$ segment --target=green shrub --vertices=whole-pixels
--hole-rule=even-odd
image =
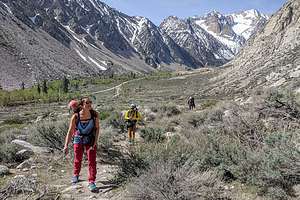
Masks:
[[[158,112],[155,110],[159,110],[157,111],[163,116],[171,117],[172,116],[179,115],[181,112],[177,106],[172,104],[167,104],[169,105],[164,105],[157,108],[158,109],[152,108],[151,109],[154,113],[155,111]]]
[[[143,138],[145,142],[154,142],[158,143],[163,142],[166,138],[164,134],[164,130],[160,128],[150,128],[152,127],[148,128],[141,129],[140,134],[142,138]]]
[[[18,117],[13,117],[9,118],[3,121],[3,124],[13,125],[14,124],[23,124],[24,123],[22,119]]]
[[[147,169],[149,164],[137,153],[133,152],[130,152],[121,154],[122,155],[119,159],[118,164],[119,167],[117,175],[115,177],[114,181],[119,184],[123,184],[124,183],[133,177],[137,177],[140,176],[141,173]]]
[[[100,120],[104,120],[108,118],[110,116],[110,112],[102,111],[103,112],[99,112],[99,118]]]
[[[156,162],[151,164],[151,166],[148,171],[143,174],[139,177],[134,179],[133,182],[129,186],[129,195],[132,199],[136,199],[140,200],[145,199],[151,200],[162,199],[167,199],[178,200],[187,199],[191,200],[204,199],[208,200],[223,199],[227,199],[227,195],[222,187],[221,180],[217,173],[212,171],[201,172],[197,170],[192,166],[188,166],[186,165],[179,167],[174,166],[172,163],[160,162]]]
[[[201,107],[202,109],[206,109],[211,108],[217,105],[218,101],[214,99],[209,99],[207,100],[203,100],[205,101],[201,103]]]
[[[0,164],[1,162],[3,163],[12,164],[20,162],[26,159],[27,158],[20,155],[17,155],[17,152],[21,150],[20,146],[19,146],[15,144],[7,143],[5,143],[0,145]]]
[[[31,128],[32,129],[32,133],[30,139],[31,142],[36,145],[48,147],[59,150],[63,149],[66,135],[68,131],[68,122],[64,121],[58,121],[56,122],[40,122]]]
[[[223,179],[228,181],[235,179],[247,184],[256,186],[259,190],[261,195],[270,195],[271,188],[281,188],[280,192],[276,195],[280,199],[287,195],[293,186],[300,183],[300,176],[298,172],[300,160],[300,152],[295,143],[296,138],[300,135],[295,133],[290,134],[284,133],[273,133],[267,136],[264,141],[264,145],[259,148],[254,148],[247,146],[238,139],[229,135],[219,134],[215,132],[203,134],[199,133],[194,130],[185,130],[183,137],[186,137],[186,140],[180,139],[173,140],[169,143],[147,143],[142,145],[134,152],[137,157],[149,166],[153,163],[161,162],[179,168],[186,165],[190,165],[202,171],[211,170],[213,169],[223,173]],[[141,177],[149,173],[149,168],[145,168],[144,171],[140,172]],[[164,168],[163,163],[159,167]],[[145,177],[140,179],[145,180]]]
[[[21,162],[22,161],[26,158],[16,154],[21,149],[18,145],[14,144],[11,143],[12,140],[16,139],[16,136],[20,134],[21,134],[21,130],[15,129],[11,129],[5,131],[0,134],[0,162],[12,164],[13,163]]]
[[[116,112],[112,112],[108,118],[107,117],[105,125],[108,126],[112,126],[114,128],[119,130],[119,132],[123,133],[125,131],[126,127],[125,122],[121,117],[120,113]]]
[[[266,196],[273,200],[288,200],[289,198],[289,197],[286,192],[286,190],[285,192],[282,188],[278,187],[271,187],[266,191],[267,195]]]

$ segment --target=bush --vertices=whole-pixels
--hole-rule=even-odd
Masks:
[[[99,112],[99,118],[100,120],[104,120],[108,118],[110,116],[110,112],[102,111],[103,112]]]
[[[68,122],[62,121],[58,121],[56,122],[41,122],[34,127],[30,128],[32,129],[32,133],[30,139],[31,142],[36,145],[48,147],[59,150],[63,149],[65,141],[65,138],[68,131]]]
[[[112,112],[108,118],[106,120],[106,126],[112,126],[114,128],[119,130],[119,132],[123,133],[125,131],[126,127],[125,122],[121,116],[121,114],[117,112]]]
[[[222,188],[220,178],[216,172],[211,171],[201,172],[197,170],[192,166],[186,165],[179,167],[174,166],[172,162],[164,162],[162,161],[153,163],[148,171],[139,177],[134,179],[132,184],[130,184],[129,189],[129,196],[133,199],[141,200],[144,199],[152,200],[161,199],[166,199],[179,200],[184,199],[195,200],[202,199],[209,200],[222,199],[226,197]]]
[[[273,200],[288,200],[289,198],[286,192],[286,190],[285,192],[282,188],[278,187],[271,187],[266,191],[267,195],[266,196]]]
[[[26,159],[28,158],[20,155],[17,155],[17,152],[21,150],[20,146],[16,145],[17,144],[3,143],[5,144],[1,144],[0,149],[0,163],[3,162],[3,163],[12,164],[18,163]]]
[[[261,148],[254,148],[243,143],[237,138],[215,132],[211,132],[204,134],[199,133],[192,129],[184,131],[183,138],[174,140],[169,143],[147,143],[139,147],[134,151],[134,155],[142,162],[146,164],[147,168],[139,168],[139,173],[132,177],[141,176],[135,180],[145,180],[147,185],[139,185],[143,188],[133,197],[138,199],[144,197],[147,199],[145,195],[149,195],[149,199],[156,198],[150,194],[155,193],[151,188],[155,188],[159,182],[164,182],[159,177],[165,177],[169,173],[160,172],[169,165],[179,169],[187,165],[195,168],[201,171],[216,170],[223,174],[223,179],[228,181],[237,179],[243,183],[256,186],[262,195],[270,195],[269,191],[273,188],[279,188],[281,189],[277,196],[283,196],[288,195],[293,186],[300,183],[300,176],[298,172],[300,160],[300,152],[295,142],[299,135],[295,133],[290,134],[284,133],[274,133],[267,136],[264,140]],[[158,173],[156,178],[147,180],[150,175]],[[158,170],[153,164],[154,163],[162,169],[156,173],[154,169]],[[161,181],[150,183],[157,179]],[[138,184],[142,184],[142,181],[138,181]],[[149,189],[143,189],[149,185]],[[178,180],[178,184],[183,180]]]
[[[11,125],[18,124],[23,124],[24,123],[22,119],[18,117],[12,117],[10,118],[9,118],[3,121],[3,124],[7,124]]]
[[[151,128],[147,128],[141,129],[141,130],[140,134],[142,138],[143,138],[145,142],[154,142],[158,143],[163,142],[166,138],[164,134],[164,130],[160,128],[153,128],[149,127]]]
[[[12,164],[23,161],[26,158],[16,154],[21,149],[18,145],[14,144],[11,143],[12,140],[16,139],[16,136],[21,133],[21,131],[17,129],[12,129],[1,133],[0,136],[0,162],[6,163],[8,164]]]
[[[167,117],[170,117],[175,115],[179,115],[181,112],[176,105],[167,105],[160,107],[160,112],[164,113]]]
[[[206,109],[211,108],[217,105],[218,101],[213,99],[207,99],[209,100],[205,100],[202,104],[201,102],[201,107],[202,109]]]
[[[122,155],[119,159],[118,163],[119,169],[117,174],[115,177],[114,182],[116,182],[118,184],[122,184],[129,180],[133,177],[137,177],[140,176],[141,173],[148,168],[148,163],[137,153],[133,152],[130,152],[121,154]]]

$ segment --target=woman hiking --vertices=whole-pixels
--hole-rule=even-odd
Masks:
[[[96,177],[96,157],[97,143],[99,136],[99,129],[100,131],[98,113],[94,110],[93,110],[91,105],[92,101],[87,97],[80,99],[78,112],[74,112],[72,116],[70,121],[69,128],[65,141],[64,152],[67,156],[68,152],[68,146],[73,136],[74,152],[74,167],[73,172],[72,183],[75,184],[79,182],[79,176],[81,168],[81,164],[84,151],[85,150],[87,154],[88,162],[89,177],[88,178],[89,184],[88,186],[89,190],[93,192],[97,190],[95,183]]]

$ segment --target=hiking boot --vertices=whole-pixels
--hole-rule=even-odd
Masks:
[[[97,188],[94,182],[90,182],[92,183],[89,183],[88,188],[91,192],[95,192],[97,189]]]
[[[72,185],[73,184],[77,184],[79,181],[79,176],[73,176],[71,180]]]

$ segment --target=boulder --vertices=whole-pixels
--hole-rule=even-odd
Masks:
[[[19,151],[15,154],[23,158],[28,158],[34,154],[34,152],[32,150],[28,149],[23,149]]]
[[[16,139],[23,140],[27,141],[26,140],[28,139],[28,135],[18,135],[17,134]]]
[[[9,173],[9,168],[3,165],[0,165],[0,176],[8,175]]]
[[[296,185],[293,187],[293,189],[294,191],[296,196],[300,197],[300,184]]]
[[[43,147],[35,146],[31,144],[30,143],[23,140],[16,139],[11,142],[18,145],[19,145],[23,147],[31,150],[35,153],[37,154],[52,153],[53,151],[52,149],[47,147]]]
[[[18,169],[31,168],[32,162],[33,161],[29,159],[24,161],[16,167]]]

